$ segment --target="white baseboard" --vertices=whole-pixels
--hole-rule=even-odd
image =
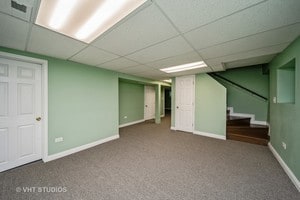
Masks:
[[[268,144],[269,148],[273,154],[276,159],[277,159],[281,166],[284,170],[295,186],[298,190],[300,193],[300,183],[296,176],[294,174],[287,165],[277,152],[271,144],[270,141]]]
[[[173,126],[170,127],[171,130],[175,130],[176,132],[176,128]]]
[[[44,160],[42,161],[47,162],[60,158],[76,153],[87,149],[98,145],[104,143],[114,140],[119,138],[119,135],[115,135],[107,138],[102,139],[94,142],[77,147],[71,149],[58,153],[48,156],[45,158],[42,159]]]
[[[261,121],[255,120],[255,115],[253,114],[238,113],[234,113],[234,111],[233,107],[229,107],[227,108],[229,111],[229,115],[231,116],[240,117],[251,118],[250,123],[251,124],[260,125],[264,125],[269,126],[269,124],[265,121]]]
[[[146,120],[143,119],[141,120],[135,121],[124,124],[119,125],[119,129],[120,128],[132,125],[144,122]]]
[[[203,132],[197,131],[196,130],[192,132],[194,133],[192,134],[203,136],[209,137],[217,139],[226,140],[226,136],[210,133]]]
[[[162,114],[161,117],[165,117],[165,114]]]

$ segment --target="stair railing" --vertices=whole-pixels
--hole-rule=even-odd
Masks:
[[[268,101],[268,98],[261,95],[257,93],[256,92],[244,87],[245,86],[243,86],[228,79],[218,74],[214,73],[209,73],[209,75],[215,79],[219,79],[218,78],[231,84],[245,91],[246,91],[252,95],[258,97],[263,100],[266,101]]]

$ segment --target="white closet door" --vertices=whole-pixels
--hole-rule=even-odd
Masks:
[[[145,86],[145,98],[144,115],[144,119],[147,120],[155,118],[155,88],[152,86]]]
[[[2,171],[31,162],[36,160],[41,159],[41,150],[42,144],[40,115],[41,117],[41,66],[36,64],[29,63],[0,58],[0,171]]]
[[[194,128],[194,98],[195,88],[194,86],[195,76],[184,76],[182,77],[176,77],[175,105],[175,126],[176,130],[180,130],[188,132],[193,132]]]

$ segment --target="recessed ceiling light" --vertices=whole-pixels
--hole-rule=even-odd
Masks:
[[[87,1],[77,0],[41,0],[41,2],[36,21],[35,23],[52,30],[87,43],[89,43],[113,26],[148,0],[91,0]]]
[[[207,66],[204,61],[198,61],[200,62],[195,62],[181,65],[175,66],[170,67],[161,69],[160,70],[167,73],[173,73],[183,71],[199,68],[207,67]]]

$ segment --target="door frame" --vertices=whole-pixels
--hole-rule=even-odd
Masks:
[[[191,133],[193,133],[195,129],[195,75],[185,75],[187,76],[183,76],[175,77],[175,101],[174,106],[175,114],[174,112],[175,120],[175,130],[178,130],[190,132],[190,131],[178,129],[178,124],[176,123],[178,118],[176,117],[178,117],[177,108],[176,110],[178,94],[177,90],[178,88],[178,83],[177,79],[180,78],[182,78],[189,77],[193,79],[192,97],[193,102],[192,103],[192,128]]]
[[[41,98],[41,106],[42,104],[41,113],[41,118],[42,116],[41,125],[41,142],[42,148],[41,146],[42,154],[42,159],[45,163],[48,157],[48,61],[46,60],[29,57],[0,51],[0,58],[8,59],[18,61],[29,63],[37,64],[41,65],[41,93],[42,91]]]

